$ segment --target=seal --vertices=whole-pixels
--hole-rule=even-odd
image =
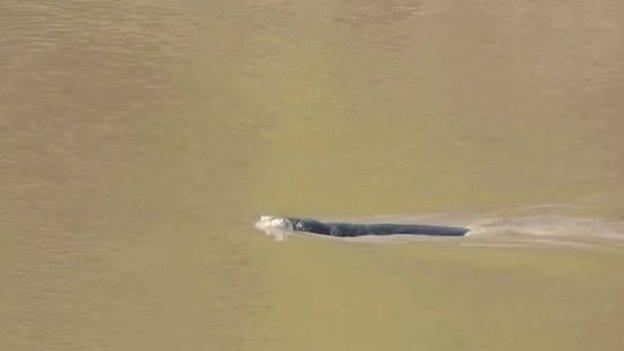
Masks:
[[[367,224],[336,222],[329,222],[325,223],[314,219],[306,219],[290,217],[284,217],[289,223],[288,227],[295,231],[304,232],[340,237],[353,237],[369,235],[392,235],[396,234],[417,235],[440,236],[465,236],[470,230],[469,228],[410,224],[376,223]]]

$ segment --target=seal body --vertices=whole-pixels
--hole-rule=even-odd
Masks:
[[[363,224],[336,222],[330,222],[326,223],[311,219],[306,219],[286,217],[292,224],[293,231],[307,232],[325,235],[341,237],[352,237],[368,235],[390,235],[399,234],[418,235],[441,236],[464,236],[469,232],[469,228],[439,226],[408,224],[399,224],[383,223]]]

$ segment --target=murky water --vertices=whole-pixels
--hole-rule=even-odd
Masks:
[[[68,1],[56,2],[7,0],[0,4],[0,350],[458,350],[622,350],[624,314],[624,121],[624,5],[618,1],[334,1]],[[276,243],[251,226],[261,213],[336,219],[413,221],[470,225],[475,234],[458,240],[336,241],[300,236]]]

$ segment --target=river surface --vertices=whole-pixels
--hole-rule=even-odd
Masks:
[[[370,0],[58,1],[4,0],[0,5],[0,350],[565,350],[624,350],[624,2],[613,0],[532,1]],[[308,235],[290,235],[278,242],[252,227],[261,214],[337,220],[412,222],[469,226],[469,237],[449,239],[410,238],[331,240]]]

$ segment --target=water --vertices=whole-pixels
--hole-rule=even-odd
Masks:
[[[77,1],[47,2],[7,0],[0,5],[0,305],[0,350],[332,350],[337,349],[462,350],[621,350],[624,306],[623,268],[624,152],[621,92],[624,88],[624,6],[618,1],[527,2],[523,1],[244,1]],[[465,225],[475,230],[461,240],[327,240],[303,235],[276,242],[252,227],[262,214],[367,221],[385,220]]]

